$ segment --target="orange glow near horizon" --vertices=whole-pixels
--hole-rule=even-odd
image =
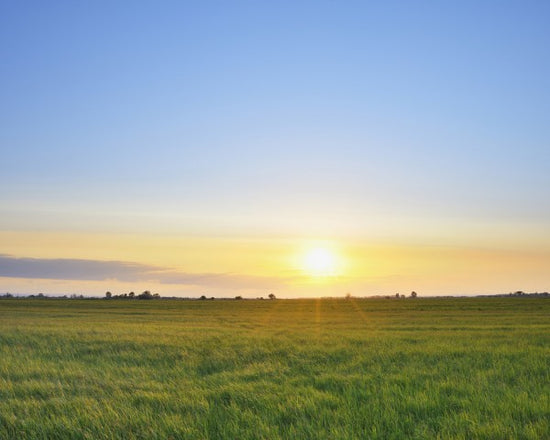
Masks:
[[[196,237],[160,235],[103,234],[0,231],[3,256],[19,268],[39,265],[43,277],[17,277],[17,272],[3,271],[1,291],[32,293],[82,293],[90,295],[102,295],[108,290],[116,293],[149,290],[165,295],[197,297],[203,295],[221,297],[260,297],[272,292],[281,297],[343,296],[348,292],[356,296],[418,292],[420,296],[456,294],[505,293],[512,291],[545,291],[548,281],[547,269],[550,262],[550,250],[526,248],[520,250],[474,246],[449,246],[391,245],[362,240],[302,240],[290,237]],[[76,260],[87,260],[107,269],[104,273],[87,273],[67,279],[51,270],[53,259],[66,259],[71,265]],[[132,275],[128,277],[126,263],[135,264]],[[33,259],[33,261],[14,261],[17,259]],[[63,261],[56,263],[59,268]]]

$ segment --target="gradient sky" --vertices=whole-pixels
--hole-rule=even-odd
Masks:
[[[541,1],[432,1],[394,2],[340,1],[214,2],[0,1],[0,139],[2,171],[0,175],[0,292],[97,294],[150,290],[165,295],[198,296],[280,296],[369,295],[417,292],[421,295],[550,291],[550,3]],[[304,256],[315,246],[332,251],[339,267],[336,276],[315,277],[304,268]]]

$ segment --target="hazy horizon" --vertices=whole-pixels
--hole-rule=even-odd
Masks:
[[[395,295],[416,291],[420,296],[497,294],[516,291],[539,292],[550,291],[550,69],[550,3],[516,1],[385,3],[310,1],[261,3],[247,2],[33,2],[5,2],[0,5],[0,54],[2,58],[0,107],[2,159],[0,221],[0,292],[79,294],[88,296],[149,290],[163,296],[296,297]]]

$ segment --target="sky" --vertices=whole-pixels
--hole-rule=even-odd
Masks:
[[[0,202],[0,292],[100,295],[149,290],[165,296],[267,297],[271,292],[280,297],[408,294],[414,290],[421,296],[550,291],[550,3],[543,1],[275,1],[115,1],[0,2]]]

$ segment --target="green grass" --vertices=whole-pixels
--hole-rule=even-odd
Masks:
[[[85,300],[0,300],[0,439],[450,439],[550,439],[550,299],[541,298],[420,299],[410,300],[145,301]]]

